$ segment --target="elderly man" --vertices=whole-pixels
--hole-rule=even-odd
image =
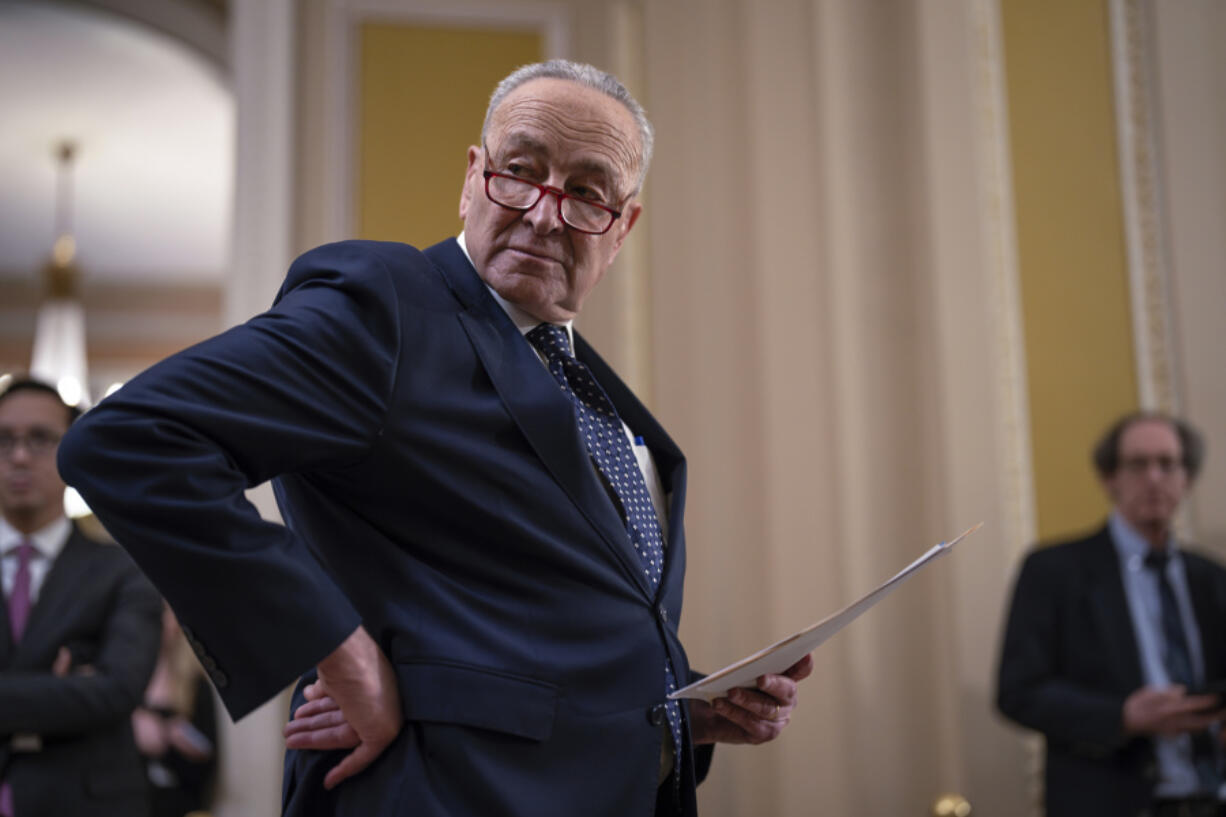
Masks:
[[[168,597],[231,713],[239,718],[301,674],[288,741],[284,807],[287,814],[616,815],[695,814],[694,787],[705,774],[713,741],[758,743],[776,737],[787,723],[809,660],[710,705],[666,703],[666,693],[693,677],[677,635],[685,562],[685,461],[673,441],[571,325],[640,215],[639,193],[650,157],[652,132],[641,108],[614,78],[589,66],[557,61],[524,67],[499,84],[490,103],[480,145],[470,146],[460,204],[464,233],[423,251],[399,244],[347,242],[317,249],[296,260],[271,311],[155,366],[91,412],[64,442],[60,467]],[[244,488],[272,478],[287,527],[264,523],[242,497]]]
[[[1094,463],[1114,507],[1106,526],[1090,537],[1036,550],[1027,557],[1018,578],[1001,654],[998,705],[1006,716],[1046,737],[1046,800],[1048,817],[1221,817],[1226,811],[1222,803],[1222,752],[1217,724],[1226,714],[1218,695],[1196,693],[1226,679],[1226,568],[1182,548],[1174,538],[1173,521],[1178,507],[1202,463],[1204,446],[1198,433],[1182,421],[1159,414],[1139,413],[1123,418],[1109,430],[1094,451]]]
[[[41,815],[146,815],[149,809],[144,767],[137,752],[129,720],[152,673],[159,645],[161,600],[120,548],[88,539],[64,514],[64,485],[55,468],[55,448],[78,412],[65,404],[53,388],[36,380],[18,379],[0,393],[0,553],[5,603],[0,610],[0,816],[23,817]]]

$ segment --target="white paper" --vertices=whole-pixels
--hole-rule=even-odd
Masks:
[[[858,600],[828,617],[669,695],[669,699],[694,698],[710,701],[737,687],[754,687],[758,677],[765,674],[781,673],[834,635],[881,600],[925,565],[950,551],[955,544],[981,527],[983,523],[979,523],[952,540],[935,545],[904,569]]]

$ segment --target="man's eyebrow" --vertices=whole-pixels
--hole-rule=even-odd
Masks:
[[[505,138],[499,149],[500,154],[512,150],[521,150],[535,154],[547,154],[549,150],[548,146],[540,140],[528,134],[518,133],[512,133]],[[599,174],[610,180],[616,179],[617,175],[608,163],[589,157],[574,164],[574,168],[585,173]]]
[[[585,159],[575,164],[577,168],[582,172],[598,174],[603,176],[607,179],[614,179],[615,175],[609,165],[596,159]]]
[[[500,145],[500,152],[504,153],[509,150],[523,150],[533,153],[547,153],[548,149],[545,143],[527,134],[515,134],[513,133],[504,138],[502,145]]]

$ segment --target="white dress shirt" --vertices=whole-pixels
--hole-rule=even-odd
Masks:
[[[37,600],[42,586],[49,571],[65,545],[72,531],[71,523],[67,517],[61,515],[56,520],[27,536],[18,531],[2,517],[0,517],[0,573],[5,600],[10,597],[15,583],[19,560],[15,554],[10,555],[10,551],[20,545],[27,538],[37,551],[30,560],[30,599],[32,606]]]

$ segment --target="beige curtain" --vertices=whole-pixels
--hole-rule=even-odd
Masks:
[[[821,650],[791,730],[771,746],[721,749],[701,796],[704,815],[925,815],[941,791],[962,791],[982,815],[1030,814],[1033,752],[991,712],[992,674],[1004,600],[1015,561],[1033,531],[1021,356],[994,4],[969,2],[824,3],[805,0],[649,0],[637,5],[640,26],[621,29],[624,37],[641,37],[641,94],[658,129],[657,158],[648,183],[639,257],[625,258],[585,317],[588,330],[632,376],[690,458],[687,597],[682,632],[695,667],[713,669],[844,605],[936,543],[982,520],[985,529]],[[644,290],[649,331],[633,332],[624,311],[636,286]]]

